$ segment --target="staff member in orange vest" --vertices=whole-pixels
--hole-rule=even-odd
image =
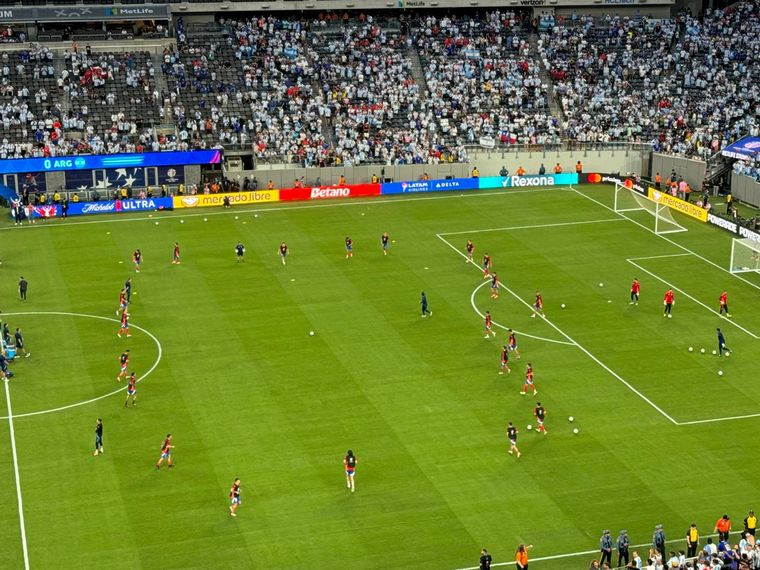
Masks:
[[[525,169],[521,166],[520,166],[516,169],[515,173],[517,176],[521,176],[525,175]]]
[[[267,189],[271,190],[274,189],[274,185],[273,180],[270,179],[267,184]]]
[[[580,178],[581,174],[582,175],[583,166],[580,160],[576,162],[575,168],[576,172]]]
[[[532,548],[532,545],[528,545],[520,544],[517,549],[515,558],[516,562],[516,567],[520,570],[528,570],[528,549]]]
[[[657,172],[654,179],[655,183],[655,187],[659,190],[661,189],[661,186],[662,178],[659,172]]]
[[[719,540],[728,542],[731,525],[730,518],[727,514],[724,514],[716,523],[714,530],[715,533],[716,531],[719,535]]]
[[[557,163],[554,168],[554,172],[555,174],[559,174],[562,173],[562,168],[560,164],[558,163]]]

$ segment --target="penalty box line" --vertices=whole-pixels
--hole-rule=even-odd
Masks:
[[[545,322],[574,346],[584,353],[588,357],[631,391],[674,425],[680,425],[677,421],[661,408],[646,396],[599,359],[587,349],[576,341],[546,317],[542,317]],[[532,311],[533,307],[507,286],[500,282],[500,286],[518,301]],[[467,256],[448,241],[440,234],[436,234],[436,237],[448,246],[459,255],[463,257],[467,260]],[[479,268],[473,264],[474,268],[479,271]]]
[[[30,565],[29,560],[28,550],[22,494],[16,443],[12,409],[10,391],[8,378],[3,378],[7,408],[11,447],[16,489],[20,531],[24,564],[25,570],[29,570]]]

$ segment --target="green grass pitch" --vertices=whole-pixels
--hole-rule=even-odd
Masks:
[[[760,327],[760,278],[727,274],[731,239],[723,232],[677,216],[688,232],[660,237],[610,211],[611,187],[580,187],[580,191],[551,189],[278,205],[256,209],[180,211],[138,216],[83,218],[16,229],[2,222],[0,284],[3,317],[24,331],[31,358],[17,360],[9,387],[30,563],[32,569],[105,568],[418,568],[449,570],[476,565],[480,547],[489,548],[496,562],[512,561],[517,543],[532,543],[534,559],[595,549],[602,530],[627,528],[634,544],[650,542],[654,524],[663,523],[669,539],[681,538],[692,521],[706,534],[724,511],[740,522],[758,493],[758,462],[751,439],[760,419],[760,385],[757,381]],[[24,567],[9,422],[4,404],[0,413],[0,569]],[[507,335],[486,341],[476,309],[517,330],[522,360],[512,360],[512,375],[498,376],[499,349]],[[138,407],[124,410],[124,384],[115,382],[120,351],[129,346],[138,376],[157,366],[138,386]],[[478,261],[487,250],[506,288],[494,301],[477,268],[464,262],[461,252],[468,237],[474,241]],[[132,339],[116,338],[119,287],[129,275],[134,279]],[[160,443],[168,431],[174,434],[174,469],[155,471]],[[358,455],[355,495],[346,490],[341,459],[349,447]],[[534,562],[539,569],[587,568],[591,555]],[[546,437],[528,431],[536,399],[548,409]],[[242,479],[243,501],[236,518],[229,517],[227,493],[234,477]],[[504,432],[508,420],[520,429],[521,460],[508,456]],[[526,362],[534,363],[538,397],[519,396]],[[729,359],[713,356],[716,326],[721,326],[733,351]],[[673,319],[661,316],[666,282],[677,289]],[[94,423],[104,418],[104,455],[92,457]],[[543,293],[547,320],[529,318],[535,289]],[[717,317],[717,298],[727,288],[733,320]],[[628,305],[629,285],[638,276],[643,288],[639,306]],[[21,303],[14,292],[20,274],[30,282],[28,302]],[[144,253],[143,272],[135,275],[129,255],[138,246]],[[434,316],[420,319],[419,296],[425,290]],[[233,247],[239,239],[247,248],[245,263],[236,263]],[[170,264],[173,241],[182,245],[182,265]],[[354,239],[354,259],[346,260],[342,241],[348,235]],[[292,250],[284,267],[276,252],[281,240]],[[384,258],[379,237],[386,230],[394,242]],[[640,211],[629,216],[644,226],[654,222]]]

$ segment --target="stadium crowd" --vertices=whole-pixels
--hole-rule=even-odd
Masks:
[[[181,18],[177,23],[177,45],[165,50],[160,67],[155,67],[148,52],[111,53],[73,47],[60,56],[36,44],[0,55],[0,157],[47,156],[88,152],[107,153],[221,147],[252,149],[258,160],[309,165],[429,163],[468,160],[467,145],[497,146],[571,143],[598,144],[609,142],[648,143],[661,152],[706,158],[730,141],[759,130],[760,60],[753,55],[760,50],[760,3],[743,1],[727,9],[711,9],[698,19],[683,11],[671,19],[545,15],[531,22],[525,10],[495,10],[462,15],[414,15],[324,14],[308,19],[256,16],[245,19],[222,19],[209,30],[187,29]]]

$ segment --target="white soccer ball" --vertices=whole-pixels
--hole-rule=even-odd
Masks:
[[[203,221],[206,222],[209,220],[206,218],[204,218]]]
[[[180,223],[183,224],[184,224],[184,220],[180,220]]]
[[[723,371],[721,370],[722,371],[718,371],[718,375],[721,376],[723,376]]]
[[[574,434],[578,434],[579,433],[579,429],[578,428],[574,428],[573,431]]]
[[[599,287],[603,287],[604,285],[601,281],[598,285]]]
[[[573,416],[569,416],[568,419],[569,422],[573,422],[574,421],[574,417]]]
[[[727,351],[724,353],[726,357],[730,357],[730,354],[732,354],[728,351]]]
[[[561,305],[561,309],[565,309],[566,307],[566,306],[563,302]]]
[[[314,336],[315,334],[315,332],[314,331],[310,331],[309,334],[310,336]]]
[[[712,354],[715,355],[717,354],[717,351],[716,350],[712,350]]]
[[[693,352],[693,347],[689,346],[691,347],[688,347],[688,351],[691,352]]]
[[[159,222],[157,221],[156,220],[155,225],[159,225]]]
[[[533,426],[530,424],[527,425],[527,430],[529,431],[533,429]]]
[[[240,218],[237,216],[236,215],[234,219],[237,220]]]
[[[258,214],[254,214],[254,218],[258,218]]]
[[[704,354],[707,351],[703,348],[701,348],[700,351],[700,353]]]

